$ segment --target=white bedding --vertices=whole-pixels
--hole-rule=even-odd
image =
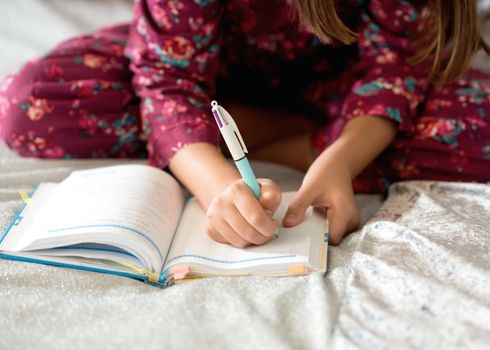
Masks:
[[[14,262],[0,259],[0,349],[35,347],[39,349],[106,347],[184,349],[188,348],[239,349],[263,348],[280,349],[320,349],[326,345],[334,327],[350,266],[350,259],[359,242],[360,233],[345,238],[341,248],[329,249],[329,276],[325,279],[320,276],[281,278],[225,278],[196,281],[162,290],[125,278],[33,264]],[[0,162],[0,231],[3,232],[22,203],[17,192],[18,188],[31,189],[39,181],[59,181],[75,169],[113,164],[109,161],[53,161],[8,159]],[[273,177],[284,190],[297,189],[302,177],[300,173],[282,167],[261,163],[253,163],[257,176]],[[381,203],[381,196],[358,196],[364,220],[375,212]]]
[[[179,348],[247,349],[258,348],[289,349],[323,349],[329,344],[334,348],[395,349],[425,348],[436,349],[486,349],[490,343],[490,185],[423,182],[407,182],[394,185],[386,202],[363,229],[345,238],[340,247],[330,247],[327,276],[279,278],[226,278],[196,281],[162,290],[125,278],[33,264],[0,260],[0,349],[19,349],[86,348],[94,346],[101,348]],[[4,230],[21,204],[17,188],[31,189],[38,181],[59,181],[75,168],[112,164],[106,161],[49,161],[8,159],[0,162],[0,231]],[[297,188],[302,174],[280,167],[256,162],[254,166],[259,176],[273,177],[284,190]],[[356,196],[365,220],[376,212],[381,202],[381,196]]]
[[[392,187],[390,196],[377,213],[382,200],[380,196],[357,196],[364,220],[376,214],[363,229],[345,238],[341,246],[330,248],[327,278],[317,276],[285,278],[251,278],[202,280],[162,290],[125,278],[25,263],[0,260],[0,349],[130,348],[165,349],[209,348],[216,349],[321,349],[326,348],[403,349],[408,348],[445,349],[487,349],[490,341],[490,185],[407,182]],[[0,45],[2,53],[0,76],[18,67],[21,62],[43,52],[60,40],[107,23],[129,20],[131,1],[119,0],[104,1],[72,0],[16,1],[0,0]],[[0,229],[2,233],[21,204],[17,189],[31,189],[38,181],[59,181],[74,169],[112,164],[107,161],[48,161],[17,159],[0,147]],[[253,164],[258,174],[276,179],[285,190],[298,188],[302,175],[274,165]]]

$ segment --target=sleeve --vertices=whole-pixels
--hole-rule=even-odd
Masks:
[[[169,1],[165,0],[136,0],[134,7],[133,20],[125,53],[130,60],[130,68],[134,75],[132,81],[133,87],[141,100],[140,110],[143,134],[146,138],[150,164],[162,168],[166,167],[172,156],[181,148],[191,143],[202,142],[217,144],[219,139],[219,133],[210,111],[210,98],[215,90],[214,81],[218,67],[220,51],[220,25],[222,9],[216,0]]]
[[[421,11],[424,7],[415,7],[405,0],[371,0],[366,5],[361,16],[361,24],[359,28],[359,48],[360,59],[354,68],[355,72],[360,72],[345,100],[342,109],[343,115],[348,119],[360,116],[373,115],[389,118],[397,123],[400,131],[411,132],[415,129],[413,121],[416,115],[418,106],[423,102],[428,85],[426,63],[411,65],[406,61],[415,54],[412,42],[414,36],[421,27]]]

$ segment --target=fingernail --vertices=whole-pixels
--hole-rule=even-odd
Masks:
[[[285,223],[294,223],[296,220],[296,215],[292,214],[294,213],[291,213],[287,214],[287,215],[285,219]]]
[[[265,213],[270,217],[274,216],[273,215],[272,211],[268,210],[265,210]]]

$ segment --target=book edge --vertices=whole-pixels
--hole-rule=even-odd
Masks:
[[[3,259],[33,263],[51,266],[61,267],[100,273],[122,276],[144,281],[148,280],[147,276],[140,275],[123,272],[106,269],[70,264],[61,263],[48,260],[41,259],[31,258],[0,252],[0,258]]]
[[[0,244],[2,243],[5,238],[10,232],[23,212],[24,212],[28,204],[25,200],[22,206],[17,212],[14,217],[8,225],[6,230],[0,238]],[[34,197],[38,189],[42,183],[38,183],[34,188],[29,195],[30,198]]]

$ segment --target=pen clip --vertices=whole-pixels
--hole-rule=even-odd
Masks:
[[[211,101],[212,110],[219,127],[222,128],[229,125],[232,129],[234,134],[244,153],[249,153],[245,145],[244,141],[234,120],[227,110],[221,106],[215,101]]]

